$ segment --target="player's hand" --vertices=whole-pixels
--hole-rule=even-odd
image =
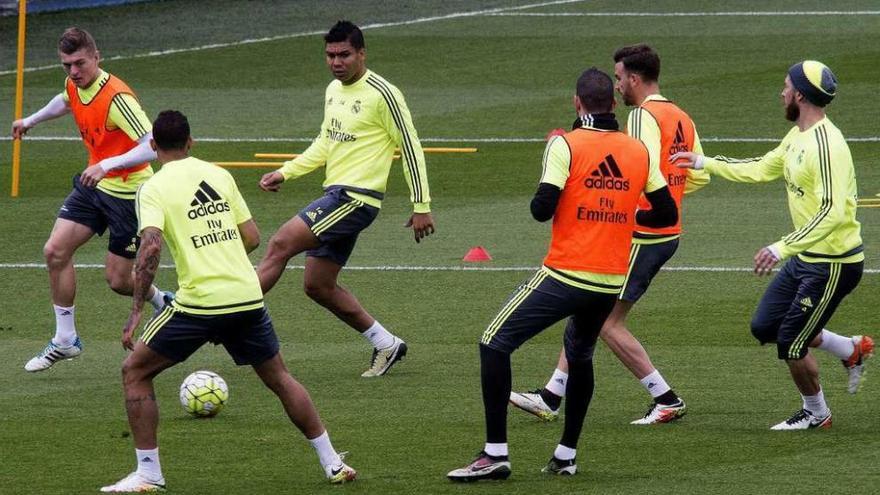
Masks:
[[[80,179],[81,183],[86,187],[93,188],[106,176],[107,173],[100,165],[88,166],[81,174]]]
[[[698,170],[702,168],[702,156],[692,152],[679,152],[672,155],[668,160],[680,168],[689,168]]]
[[[431,213],[413,213],[405,225],[406,229],[412,227],[415,241],[419,243],[422,239],[435,232],[434,222]]]
[[[23,118],[13,121],[11,133],[14,139],[21,139],[28,131],[32,127],[25,126]]]
[[[276,192],[280,189],[281,185],[284,181],[284,177],[279,171],[274,171],[263,175],[259,183],[259,187],[263,190],[269,192]]]
[[[550,141],[553,137],[566,135],[566,133],[565,129],[559,128],[558,128],[550,130],[545,137],[545,141]]]
[[[769,275],[772,271],[773,267],[778,263],[779,259],[769,248],[765,247],[757,252],[754,258],[754,273],[759,276]]]
[[[134,332],[138,327],[142,318],[142,312],[133,310],[130,314],[128,321],[123,329],[121,338],[122,346],[126,349],[130,351],[134,348],[133,338]]]

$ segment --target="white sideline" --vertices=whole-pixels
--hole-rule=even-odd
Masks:
[[[456,272],[470,271],[479,272],[522,272],[538,270],[538,266],[418,266],[396,265],[380,265],[378,266],[346,266],[344,270],[357,271],[433,271]],[[753,272],[752,268],[746,267],[687,266],[671,266],[662,268],[663,271],[680,272]],[[45,269],[45,265],[41,263],[0,263],[0,269]],[[82,269],[104,269],[104,264],[74,264],[75,268]],[[306,268],[302,265],[287,265],[286,270],[301,270]],[[865,268],[863,273],[870,274],[880,274],[880,269]],[[174,268],[174,265],[162,264],[161,268]]]
[[[880,15],[880,11],[729,11],[725,12],[557,12],[535,13],[513,12],[496,12],[484,14],[486,16],[497,16],[501,17],[510,16],[537,17],[748,17],[771,16],[845,16]]]
[[[545,142],[545,138],[539,137],[429,137],[420,139],[421,142],[466,143],[522,143]],[[225,143],[249,143],[253,142],[282,143],[311,143],[315,137],[260,137],[201,137],[195,136],[194,140],[198,142]],[[784,137],[781,135],[777,137],[700,137],[701,142],[762,143],[778,143]],[[81,142],[81,136],[27,136],[24,141],[45,141],[49,142],[62,141]],[[868,136],[866,137],[847,137],[846,142],[864,142],[873,143],[880,142],[880,136]],[[0,136],[0,141],[12,141],[11,136]]]
[[[194,47],[176,48],[129,55],[119,55],[102,59],[104,61],[112,61],[148,58],[180,53],[192,52],[260,43],[325,34],[326,30],[319,31],[309,31],[229,42],[208,44]],[[458,12],[437,16],[418,18],[402,21],[379,23],[373,23],[360,26],[362,30],[401,26],[458,18],[479,16],[508,11],[542,7],[556,5],[576,3],[586,0],[555,0],[523,5],[480,10],[476,11]],[[59,68],[59,64],[56,64],[25,68],[23,72],[31,72]],[[17,70],[12,69],[0,71],[0,76],[15,74]]]

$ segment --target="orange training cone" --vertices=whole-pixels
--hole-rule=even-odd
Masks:
[[[490,261],[493,259],[486,250],[481,246],[470,248],[464,257],[462,261],[469,262],[477,262]]]

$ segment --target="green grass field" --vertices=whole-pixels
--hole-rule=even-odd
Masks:
[[[174,107],[189,115],[196,138],[251,138],[243,142],[198,141],[193,154],[209,160],[250,160],[254,152],[295,152],[304,149],[320,124],[323,90],[329,79],[318,34],[343,16],[362,24],[390,24],[366,30],[368,66],[402,88],[424,144],[478,146],[479,154],[427,156],[437,234],[417,246],[403,225],[411,209],[399,166],[394,166],[382,215],[363,235],[342,279],[371,313],[410,344],[408,359],[381,380],[359,379],[370,358],[367,343],[301,293],[302,271],[294,266],[267,298],[288,367],[310,390],[338,449],[350,451],[359,482],[332,492],[371,493],[872,493],[880,487],[879,380],[874,369],[858,396],[845,393],[845,374],[837,361],[820,352],[823,385],[836,422],[830,431],[772,435],[768,428],[800,407],[800,397],[771,347],[759,347],[747,331],[752,312],[767,282],[744,271],[709,271],[713,268],[748,268],[756,250],[792,230],[782,184],[739,185],[717,180],[685,202],[685,235],[671,266],[691,270],[662,272],[631,318],[631,328],[691,411],[680,423],[639,429],[627,423],[644,412],[650,398],[606,348],[597,352],[597,388],[579,449],[580,475],[569,479],[549,479],[539,472],[557,443],[561,428],[511,410],[509,425],[513,476],[508,482],[461,486],[450,484],[444,474],[470,460],[484,441],[477,340],[510,291],[539,264],[546,248],[549,227],[532,221],[527,206],[540,173],[543,134],[571,122],[574,79],[588,65],[611,70],[611,52],[622,45],[646,40],[663,58],[661,87],[696,120],[707,153],[742,157],[763,154],[789,129],[778,100],[786,69],[796,61],[810,57],[829,63],[840,79],[840,93],[828,113],[851,142],[861,197],[880,194],[880,145],[874,112],[880,54],[880,14],[621,17],[506,15],[532,13],[876,10],[876,2],[765,1],[575,2],[518,9],[526,0],[420,2],[258,2],[173,0],[115,8],[40,15],[29,18],[28,67],[56,65],[54,46],[62,29],[76,23],[95,34],[109,69],[134,87],[149,115]],[[124,409],[119,368],[125,354],[118,341],[130,302],[107,289],[100,269],[78,270],[77,324],[87,350],[82,357],[32,376],[22,366],[52,336],[53,320],[41,250],[73,175],[84,166],[86,154],[77,141],[31,139],[23,144],[22,197],[9,199],[11,142],[0,140],[0,461],[0,493],[90,493],[130,472],[135,462]],[[164,472],[172,493],[330,493],[311,448],[288,422],[279,404],[249,369],[237,369],[221,348],[207,347],[155,381],[161,410],[160,441]],[[828,325],[841,334],[877,333],[880,298],[880,209],[860,209],[869,272]],[[320,193],[321,173],[287,184],[279,195],[262,194],[255,184],[263,170],[234,171],[265,240],[287,219]],[[230,383],[231,402],[219,416],[208,421],[187,418],[176,401],[179,382],[194,369],[214,369]],[[562,330],[557,324],[513,355],[515,389],[542,386],[554,366]],[[59,67],[26,73],[25,113],[34,112],[62,88],[63,74]],[[14,70],[15,18],[0,18],[0,71]],[[11,123],[15,75],[0,75],[0,125]],[[34,129],[29,137],[76,137],[70,117]],[[470,246],[485,245],[495,260],[469,272],[460,260]],[[100,264],[107,242],[96,238],[77,253],[77,263]],[[151,57],[134,57],[147,52],[214,44],[226,46]],[[174,270],[164,269],[158,279],[163,288],[175,288]],[[241,44],[236,41],[276,36],[277,40]],[[297,140],[259,143],[264,138]]]

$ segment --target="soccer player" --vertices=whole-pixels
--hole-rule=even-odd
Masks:
[[[122,335],[123,347],[133,351],[123,363],[123,379],[128,417],[136,448],[137,470],[115,484],[101,488],[102,492],[164,491],[165,482],[161,469],[157,440],[158,410],[152,380],[162,371],[185,360],[206,342],[222,343],[237,365],[251,365],[267,387],[277,395],[291,420],[314,446],[329,481],[334,484],[354,480],[357,473],[344,463],[335,450],[306,389],[291,376],[285,366],[271,320],[264,306],[261,287],[247,254],[259,245],[259,231],[231,175],[221,168],[188,155],[192,142],[188,120],[179,111],[163,111],[154,122],[152,146],[157,150],[162,169],[139,189],[137,203],[141,244],[136,261],[133,305]],[[163,241],[167,244],[177,268],[179,288],[175,298],[145,328],[140,340],[133,344],[132,337],[141,320],[145,298],[158,268]]]
[[[12,137],[21,138],[32,128],[42,122],[72,113],[89,155],[88,165],[84,171],[73,178],[73,189],[62,205],[44,250],[56,320],[56,333],[43,350],[25,364],[25,370],[32,372],[46,370],[61,359],[71,359],[81,355],[83,347],[75,326],[75,307],[76,283],[73,256],[76,250],[96,234],[100,236],[109,228],[108,252],[105,261],[105,277],[112,290],[123,295],[132,295],[132,267],[137,248],[136,221],[134,198],[137,187],[152,175],[150,163],[157,156],[149,147],[151,125],[133,92],[121,79],[99,69],[100,54],[93,37],[82,29],[72,27],[64,31],[58,43],[59,56],[67,77],[64,90],[38,112],[12,123]],[[164,305],[164,293],[150,286],[148,296],[151,303],[157,310]]]
[[[304,282],[305,293],[367,339],[374,347],[370,367],[361,376],[366,377],[382,376],[407,353],[405,341],[391,333],[366,311],[352,293],[338,284],[338,275],[352,253],[359,233],[370,225],[379,213],[396,145],[400,148],[404,174],[410,189],[414,212],[405,226],[412,227],[416,243],[434,232],[424,155],[402,93],[382,77],[366,68],[364,38],[360,29],[349,21],[338,21],[324,37],[326,61],[335,79],[327,86],[324,103],[325,115],[318,136],[302,155],[263,177],[259,185],[264,191],[277,191],[284,181],[300,177],[320,167],[325,167],[324,196],[308,205],[279,229],[270,240],[266,253],[257,269],[264,294],[279,281],[289,258],[306,251]]]
[[[761,344],[776,342],[779,359],[785,360],[803,401],[803,407],[788,419],[773,426],[772,430],[793,430],[831,427],[832,417],[820,385],[817,361],[807,348],[816,347],[828,351],[842,360],[850,375],[849,392],[857,391],[864,369],[864,359],[872,355],[874,344],[869,336],[843,337],[823,328],[845,296],[857,286],[862,275],[864,255],[859,223],[856,219],[857,186],[850,150],[840,131],[826,116],[825,109],[837,93],[838,80],[827,66],[816,61],[805,61],[793,65],[786,76],[781,96],[786,118],[795,124],[777,147],[760,158],[737,160],[722,157],[708,158],[692,152],[680,152],[670,158],[680,166],[698,169],[737,182],[756,183],[784,179],[789,206],[795,230],[758,251],[754,258],[754,272],[766,276],[780,260],[787,260],[762,297],[751,323],[751,332]]]
[[[484,448],[473,462],[446,475],[453,481],[469,481],[507,478],[511,473],[506,435],[507,403],[511,390],[510,354],[528,340],[556,322],[569,317],[564,336],[564,349],[569,365],[565,422],[562,438],[544,471],[555,474],[576,474],[576,446],[594,388],[592,356],[603,323],[611,312],[624,283],[634,224],[638,215],[639,224],[660,227],[676,224],[677,218],[675,202],[656,164],[651,164],[648,152],[643,144],[619,131],[614,114],[614,86],[611,77],[596,68],[591,68],[582,73],[577,82],[574,106],[583,123],[581,127],[549,141],[544,154],[543,172],[538,189],[531,203],[532,216],[539,221],[553,220],[550,247],[541,269],[514,292],[483,334],[480,344],[481,380],[487,433]],[[643,191],[653,208],[635,213]]]
[[[600,334],[601,338],[624,365],[633,373],[653,399],[646,414],[631,423],[643,425],[670,422],[683,416],[687,405],[674,391],[655,367],[645,349],[626,327],[626,318],[632,308],[646,291],[653,278],[677,250],[681,233],[682,203],[683,195],[695,191],[709,182],[709,176],[701,171],[679,168],[668,162],[668,157],[679,151],[693,151],[703,153],[693,120],[675,104],[661,95],[659,86],[660,58],[652,48],[644,44],[622,47],[614,53],[616,87],[626,105],[636,107],[628,114],[627,129],[629,135],[641,141],[648,149],[652,163],[658,164],[678,208],[679,220],[675,225],[657,228],[636,223],[629,267],[623,290]],[[565,390],[568,368],[564,351],[559,356],[557,368],[545,387],[531,392],[510,394],[510,403],[545,420],[556,419]],[[647,210],[650,206],[643,197],[639,207]]]

